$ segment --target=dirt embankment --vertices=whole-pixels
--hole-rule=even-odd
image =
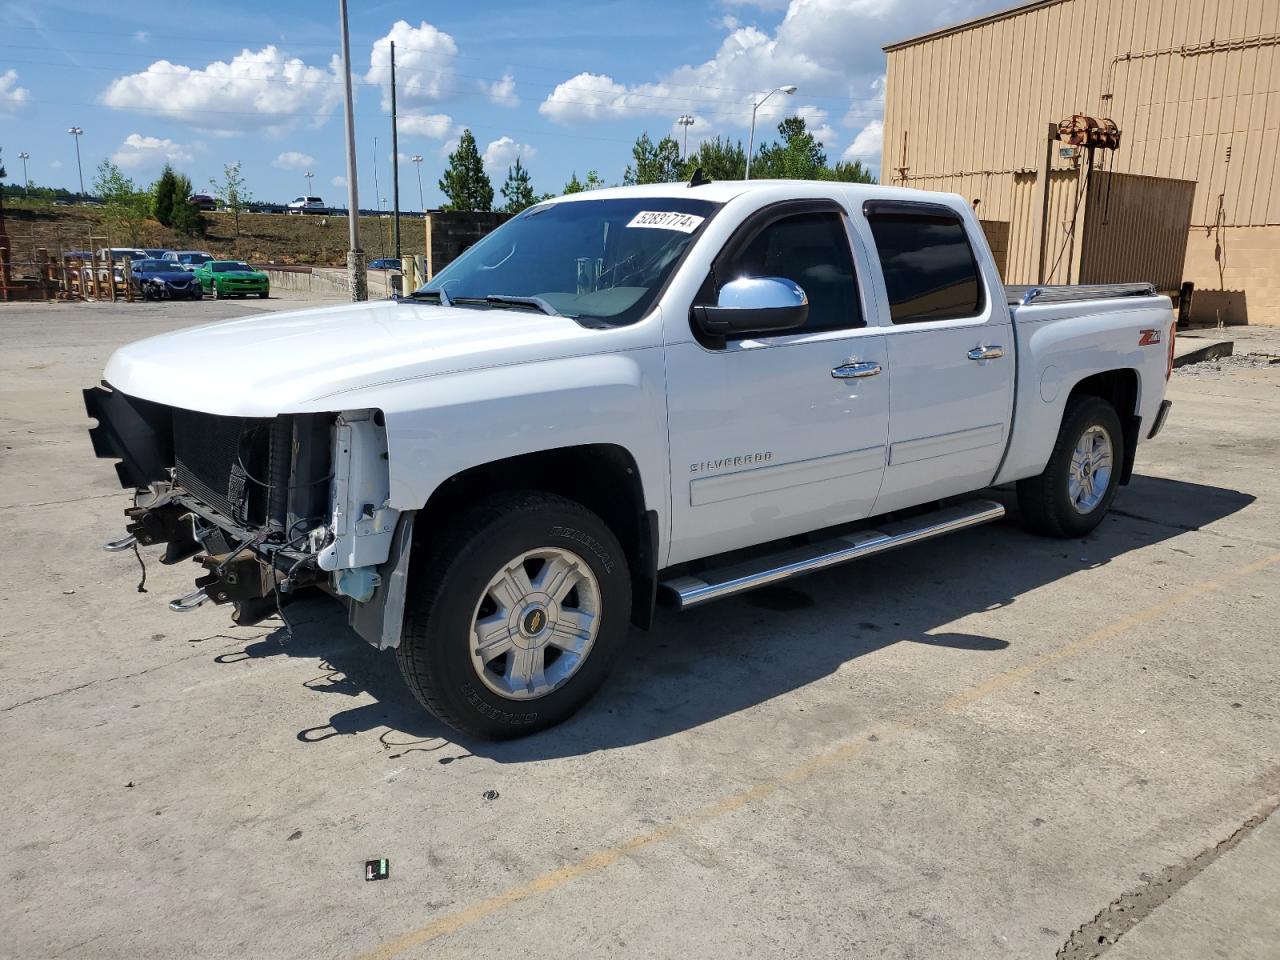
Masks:
[[[268,263],[345,266],[348,234],[346,215],[241,214],[238,238],[231,213],[204,213],[208,229],[205,238],[184,237],[150,219],[144,223],[137,246],[208,250],[216,256]],[[103,208],[14,203],[6,200],[5,215],[15,266],[33,257],[35,249],[44,248],[55,256],[62,251],[133,245],[131,238],[113,233],[108,241]],[[391,218],[363,217],[361,221],[361,243],[368,259],[392,255]],[[424,249],[423,220],[401,218],[401,248],[404,255],[422,254]]]

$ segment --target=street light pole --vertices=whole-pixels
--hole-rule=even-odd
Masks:
[[[430,262],[430,229],[428,217],[426,211],[421,175],[421,165],[423,158],[420,154],[415,154],[410,158],[416,169],[420,200],[420,211],[422,215],[424,228],[424,270],[422,280],[426,279],[425,265]]]
[[[307,183],[306,198],[311,197],[311,183],[314,173],[310,171],[304,173]]]
[[[29,197],[29,178],[27,170],[27,162],[30,158],[29,152],[23,151],[18,154],[19,159],[23,162],[23,176],[24,194]]]
[[[350,60],[347,0],[339,0],[341,48],[344,83],[346,145],[347,151],[346,160],[348,195],[349,247],[347,261],[350,294],[352,302],[368,300],[367,281],[364,253],[360,247],[359,232],[359,214],[352,82]]]
[[[396,260],[402,260],[399,218],[400,215],[398,133],[396,98],[395,43],[390,41],[390,94],[392,149],[392,188],[393,210],[392,229],[394,256]]]
[[[68,129],[68,133],[75,138],[75,143],[78,173],[79,177],[80,193],[82,198],[85,194],[79,146],[79,138],[84,133],[83,129],[77,126],[73,126]]]
[[[683,141],[682,158],[687,158],[687,141],[688,129],[695,121],[694,117],[685,113],[678,118],[677,124],[683,127]]]
[[[774,88],[759,101],[754,103],[752,115],[747,156],[746,161],[745,179],[749,180],[754,144],[754,134],[757,111],[770,97],[779,92],[792,96],[798,89],[794,84],[789,84]]]

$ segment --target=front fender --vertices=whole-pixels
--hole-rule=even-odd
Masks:
[[[341,395],[342,406],[378,408],[384,415],[387,434],[391,506],[402,511],[421,509],[439,485],[465,470],[520,455],[574,446],[603,443],[624,447],[635,460],[641,476],[646,510],[658,510],[663,534],[668,513],[669,481],[662,347],[656,345],[612,353],[519,363],[377,386]]]

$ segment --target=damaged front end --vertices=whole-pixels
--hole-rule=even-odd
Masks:
[[[185,612],[208,602],[233,605],[236,625],[253,625],[275,613],[301,589],[316,586],[347,601],[350,622],[363,637],[380,647],[397,645],[412,516],[390,508],[386,431],[380,411],[370,410],[257,417],[221,416],[159,404],[129,396],[106,385],[84,391],[87,413],[99,422],[90,432],[96,456],[114,459],[122,487],[135,490],[134,505],[126,510],[126,536],[104,545],[111,552],[163,544],[162,563],[171,564],[194,558],[203,571],[191,593],[170,603],[170,610]]]

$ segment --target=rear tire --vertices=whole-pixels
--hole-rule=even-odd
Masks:
[[[628,634],[632,588],[626,557],[614,534],[598,516],[572,500],[549,494],[526,492],[498,496],[459,516],[443,531],[433,531],[416,547],[411,567],[414,571],[397,658],[404,679],[420,703],[443,722],[463,732],[483,739],[505,739],[526,735],[558,724],[576,712],[602,685]]]
[[[1097,397],[1082,395],[1068,400],[1060,430],[1044,472],[1039,476],[1018,481],[1017,496],[1024,527],[1037,534],[1062,538],[1082,537],[1095,529],[1108,511],[1115,496],[1124,467],[1125,445],[1120,420],[1111,404]]]

